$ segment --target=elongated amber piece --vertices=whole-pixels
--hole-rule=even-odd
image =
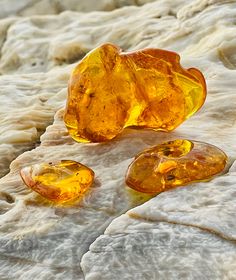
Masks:
[[[100,142],[109,140],[115,137],[126,127],[130,126],[154,129],[164,131],[171,131],[192,115],[203,105],[206,95],[206,86],[204,78],[201,72],[195,68],[191,68],[186,70],[181,67],[179,62],[180,58],[178,54],[169,51],[157,49],[145,49],[133,52],[124,53],[117,46],[110,44],[104,44],[87,54],[81,62],[76,66],[71,75],[68,88],[68,97],[64,120],[70,134],[76,141],[83,142]]]
[[[57,162],[46,163],[36,164],[31,166],[25,167],[21,169],[20,174],[25,184],[32,189],[37,192],[44,197],[50,200],[57,202],[63,202],[75,199],[79,197],[85,193],[92,184],[94,179],[94,172],[87,167],[75,161],[69,160],[62,160]]]
[[[177,186],[184,185],[193,182],[207,180],[213,176],[223,171],[226,164],[227,158],[226,154],[218,148],[209,144],[201,142],[186,140],[176,140],[164,143],[145,150],[136,156],[134,160],[129,167],[126,176],[126,182],[128,186],[138,191],[149,193],[159,193]]]

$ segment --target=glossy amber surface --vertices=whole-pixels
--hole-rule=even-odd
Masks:
[[[50,200],[57,202],[63,202],[71,200],[78,198],[85,193],[92,184],[94,179],[94,172],[87,167],[75,161],[67,160],[62,160],[57,162],[46,163],[36,164],[31,166],[25,167],[21,169],[20,174],[25,184],[33,190],[37,192],[44,197]]]
[[[126,53],[116,46],[111,44],[105,44],[89,52],[80,63],[76,66],[71,75],[68,88],[68,97],[64,120],[70,134],[76,141],[83,142],[97,142],[108,141],[116,136],[126,127],[132,127],[147,128],[164,131],[171,131],[196,112],[203,105],[206,95],[206,86],[204,78],[201,72],[195,68],[185,69],[180,66],[180,58],[178,54],[169,51],[158,49],[145,49]]]
[[[181,139],[164,143],[145,150],[136,156],[136,157],[129,167],[126,176],[126,184],[135,190],[147,193],[159,193],[177,186],[184,185],[193,182],[207,180],[213,176],[223,171],[227,161],[227,156],[222,150],[212,145],[206,143]]]

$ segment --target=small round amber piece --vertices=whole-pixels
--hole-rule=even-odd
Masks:
[[[71,75],[68,88],[68,97],[64,120],[70,134],[76,141],[83,142],[98,142],[107,141],[115,137],[126,127],[132,127],[147,128],[164,131],[170,131],[174,129],[200,109],[205,100],[206,94],[206,86],[204,78],[201,72],[195,68],[185,69],[181,67],[179,54],[173,52],[159,49],[146,49],[124,53],[117,46],[110,44],[105,44],[89,52],[80,63],[76,66]]]
[[[79,197],[84,194],[87,189],[92,185],[94,178],[94,172],[87,167],[75,161],[69,160],[60,160],[62,161],[55,162],[36,164],[31,166],[25,167],[21,169],[20,174],[25,184],[32,189],[37,192],[44,197],[50,200],[57,202],[63,202],[75,199]]]
[[[227,156],[222,150],[212,145],[201,142],[186,140],[173,140],[175,141],[166,142],[145,150],[136,156],[135,160],[131,164],[128,169],[126,176],[126,182],[128,186],[138,191],[149,193],[159,193],[177,186],[184,185],[193,182],[205,180],[209,179],[213,176],[223,171],[227,161]]]

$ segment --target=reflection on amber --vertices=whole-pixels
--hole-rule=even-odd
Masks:
[[[147,193],[158,193],[178,186],[187,184],[192,182],[206,180],[219,173],[223,170],[226,164],[227,158],[226,154],[218,148],[209,144],[201,142],[186,140],[176,140],[161,144],[145,150],[136,156],[136,157],[129,167],[126,176],[126,184],[135,190]]]
[[[64,120],[70,134],[76,141],[83,142],[100,142],[110,140],[116,136],[126,127],[133,126],[164,131],[171,131],[192,115],[203,105],[206,95],[206,87],[204,78],[202,74],[199,70],[192,68],[186,70],[181,67],[179,62],[180,58],[178,54],[169,51],[157,49],[145,49],[133,52],[126,53],[122,52],[117,46],[110,44],[105,44],[90,52],[75,68],[72,73],[69,81],[67,105]]]
[[[25,167],[21,169],[20,174],[22,178],[26,185],[44,197],[50,200],[57,202],[63,202],[71,200],[78,198],[85,193],[92,184],[94,179],[94,172],[87,167],[75,161],[67,160],[63,160],[56,162],[36,164],[31,166]]]

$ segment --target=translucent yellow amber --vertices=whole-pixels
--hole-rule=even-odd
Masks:
[[[184,69],[179,65],[180,58],[178,54],[169,51],[157,49],[145,49],[127,53],[121,52],[121,49],[112,44],[104,44],[87,54],[81,62],[76,66],[71,75],[68,90],[68,97],[64,120],[70,134],[76,141],[83,142],[100,142],[109,140],[115,137],[126,127],[136,127],[147,128],[164,131],[171,131],[196,112],[203,105],[206,95],[206,86],[204,78],[201,72],[194,68]]]
[[[32,189],[37,192],[44,197],[50,200],[58,202],[63,202],[75,199],[79,197],[85,193],[92,184],[94,179],[94,172],[87,167],[75,161],[67,160],[62,160],[57,162],[46,163],[36,164],[31,166],[25,167],[21,169],[20,174],[25,184]]]
[[[177,186],[184,185],[193,182],[207,180],[213,176],[223,171],[226,164],[227,158],[226,154],[218,148],[209,144],[201,142],[186,140],[176,140],[161,144],[145,150],[136,156],[135,160],[131,164],[128,169],[126,176],[126,184],[135,190],[147,193],[159,193]]]

